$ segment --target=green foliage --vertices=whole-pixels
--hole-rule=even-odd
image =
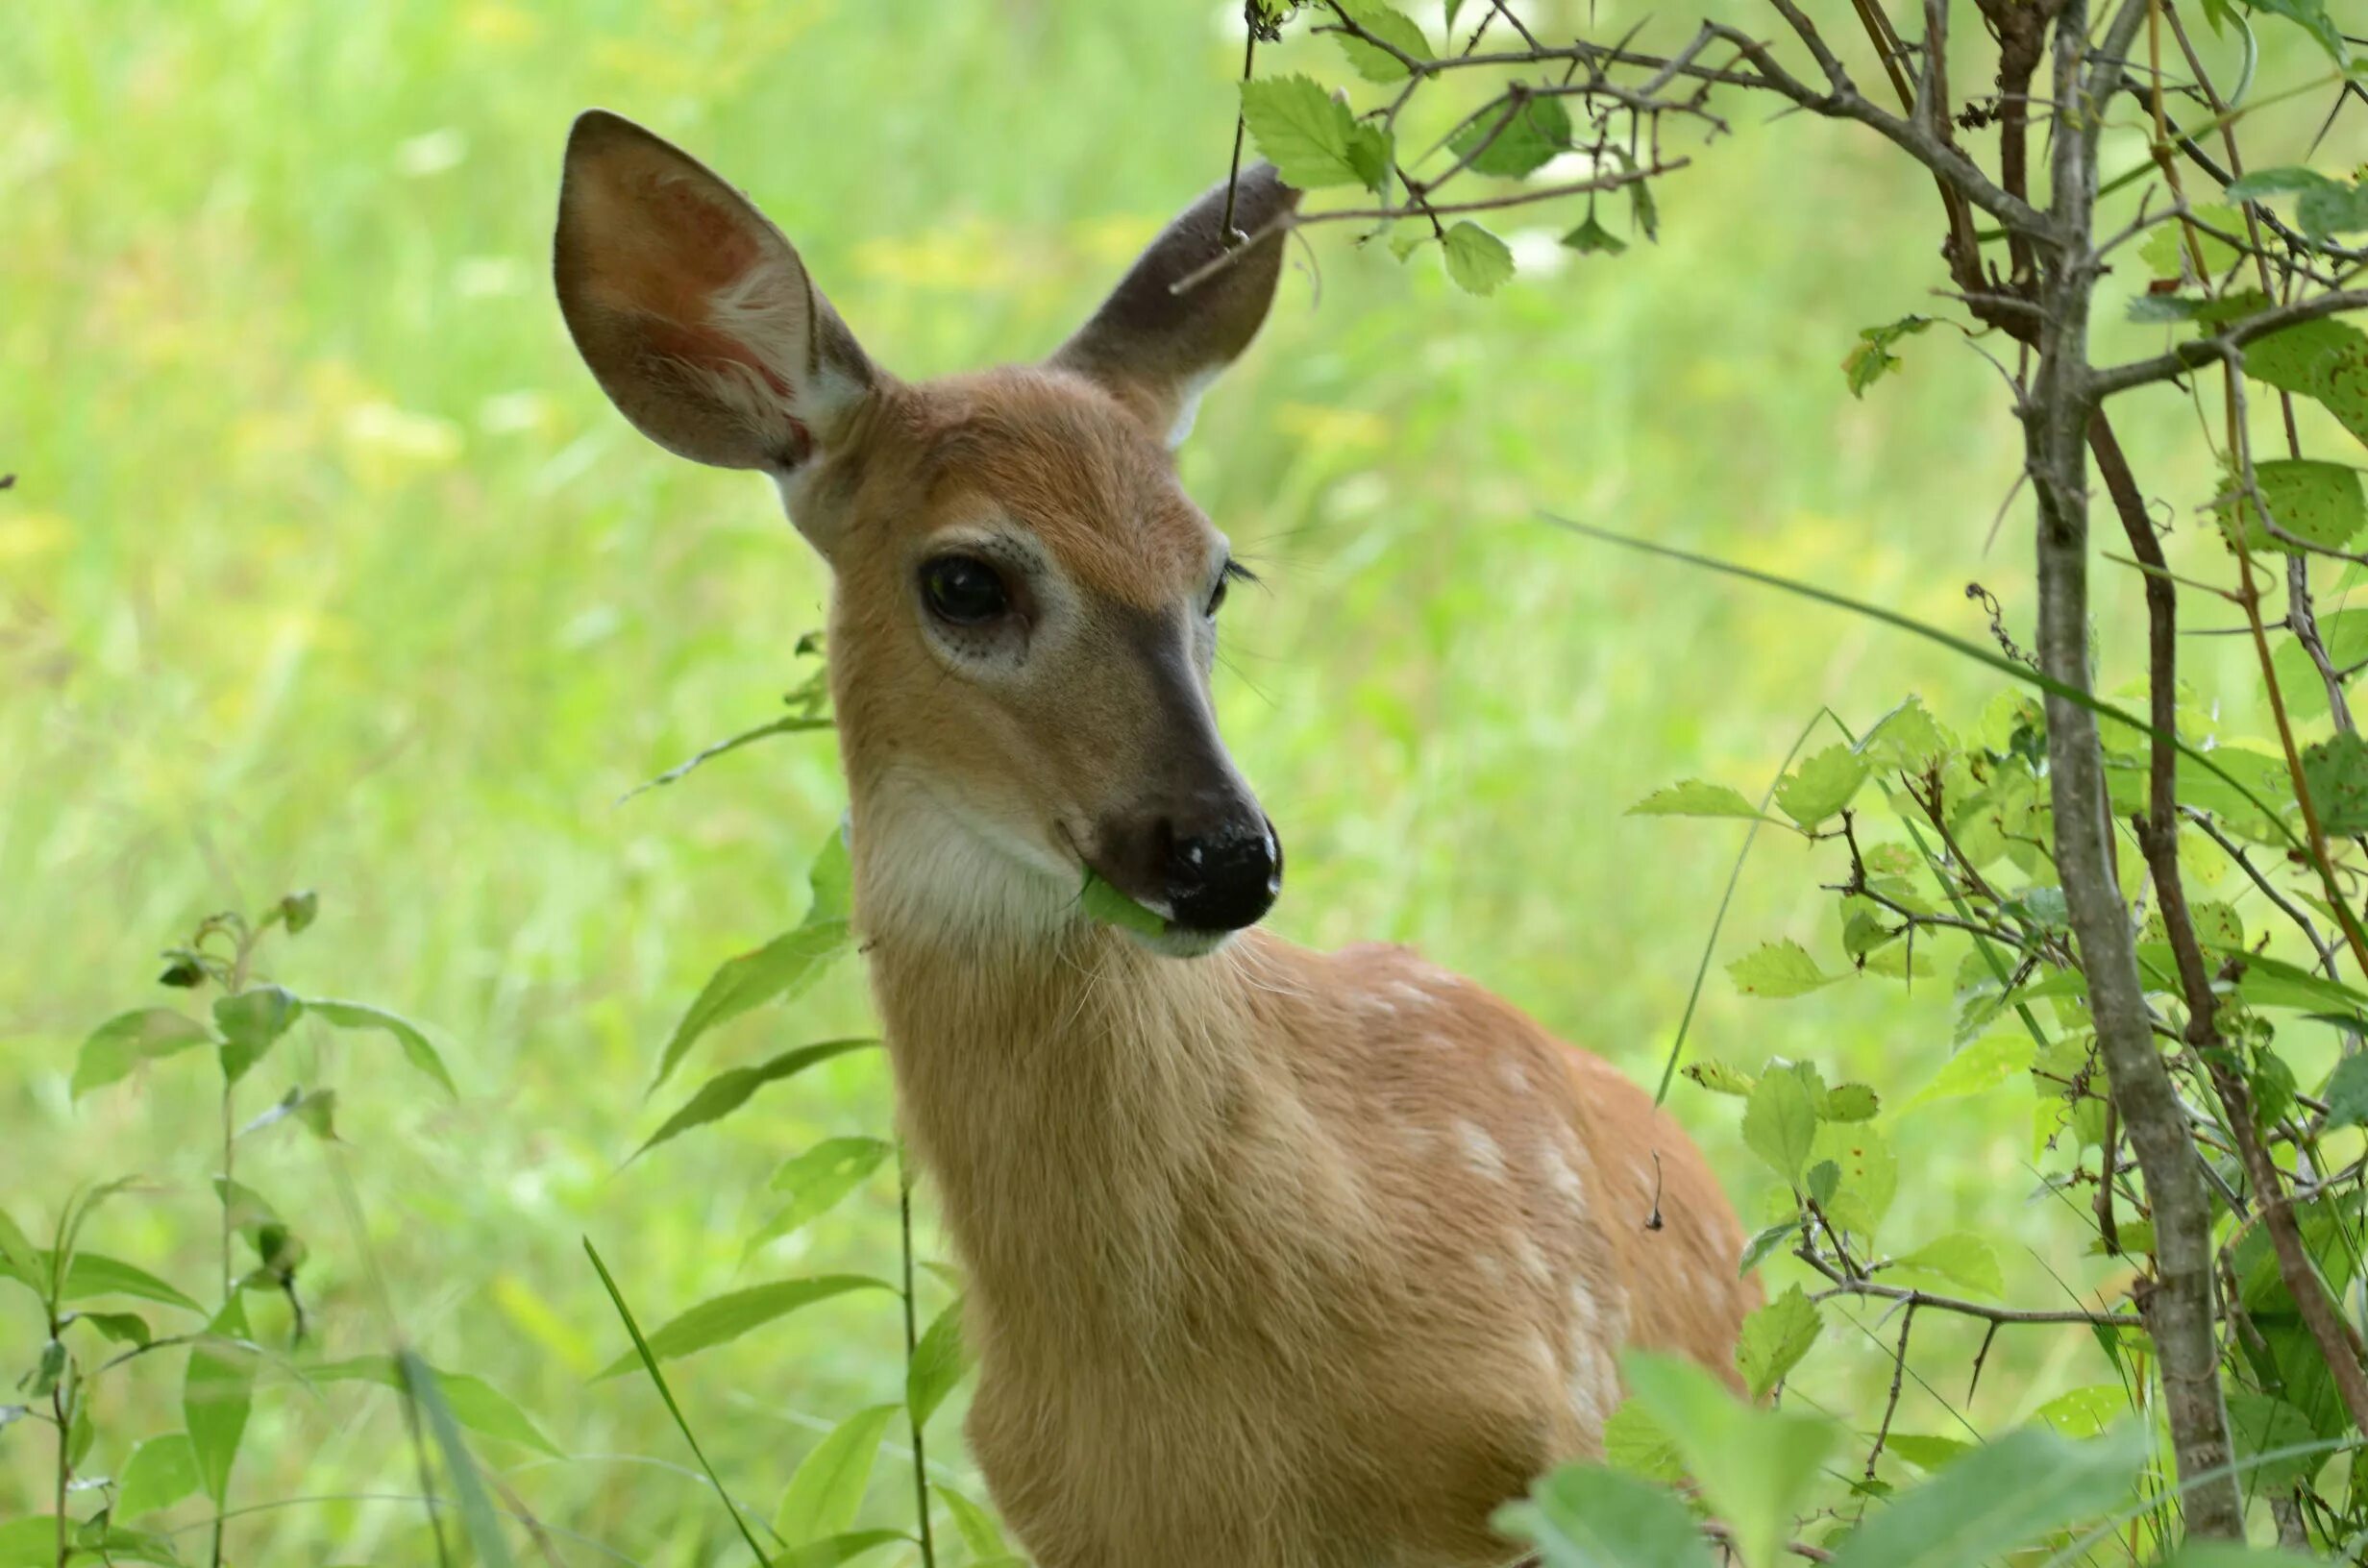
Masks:
[[[1418,61],[1430,59],[1433,52],[1418,24],[1403,12],[1378,0],[1345,0],[1343,9],[1359,26],[1405,55]],[[1391,52],[1343,30],[1333,36],[1354,71],[1367,82],[1391,83],[1403,81],[1409,73],[1406,63]]]
[[[730,1291],[693,1307],[649,1335],[645,1343],[637,1339],[635,1349],[618,1357],[598,1374],[603,1379],[617,1377],[641,1361],[673,1360],[735,1339],[756,1328],[815,1304],[857,1290],[895,1290],[887,1282],[861,1275],[831,1275],[778,1281]]]
[[[1628,815],[1760,819],[1762,814],[1738,792],[1729,787],[1691,779],[1654,792],[1629,808]]]
[[[1513,254],[1501,239],[1477,223],[1465,219],[1448,228],[1442,241],[1446,269],[1451,279],[1467,292],[1483,295],[1492,293],[1514,275],[1515,265]]]
[[[1862,398],[1866,390],[1877,381],[1897,369],[1902,360],[1889,350],[1905,337],[1921,333],[1933,324],[1932,319],[1912,314],[1884,325],[1860,330],[1859,340],[1841,361],[1846,383],[1853,396]]]
[[[1524,178],[1572,146],[1571,118],[1559,97],[1538,96],[1517,99],[1502,110],[1475,119],[1449,139],[1449,148],[1477,173],[1514,179]]]
[[[1568,1465],[1540,1479],[1525,1501],[1504,1506],[1495,1516],[1498,1529],[1540,1549],[1545,1568],[1709,1568],[1711,1554],[1691,1516],[1668,1490],[1615,1470],[1590,1465]]]
[[[1246,81],[1241,86],[1242,117],[1259,152],[1274,164],[1286,182],[1308,190],[1348,184],[1379,189],[1389,176],[1391,152],[1387,136],[1378,127],[1356,120],[1345,104],[1337,100],[1314,80],[1303,75]]]
[[[1811,1351],[1823,1329],[1823,1314],[1796,1284],[1753,1313],[1745,1322],[1738,1348],[1738,1364],[1754,1400],[1765,1397]]]
[[[1166,933],[1168,920],[1133,900],[1089,868],[1085,872],[1080,896],[1083,908],[1090,917],[1104,924],[1145,935],[1157,936]]]
[[[883,1404],[860,1410],[832,1430],[799,1463],[774,1519],[774,1531],[785,1541],[799,1545],[845,1532],[851,1524],[868,1486],[881,1438],[900,1407]]]
[[[1630,1396],[1667,1435],[1708,1502],[1733,1531],[1737,1550],[1746,1568],[1776,1568],[1794,1518],[1838,1436],[1829,1422],[1782,1410],[1764,1410],[1740,1403],[1708,1372],[1690,1361],[1634,1350],[1621,1358]]]

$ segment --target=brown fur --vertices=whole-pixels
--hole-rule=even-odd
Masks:
[[[1201,381],[1250,338],[1272,289],[1272,267],[1176,307],[1162,283],[1216,254],[1211,198],[1181,218],[1055,363],[907,386],[871,368],[773,230],[710,175],[653,138],[602,120],[571,146],[569,188],[629,195],[562,202],[559,282],[580,345],[626,411],[678,451],[775,469],[799,526],[832,563],[831,679],[851,797],[856,904],[910,1139],[937,1183],[970,1283],[965,1321],[981,1367],[969,1434],[999,1507],[1043,1568],[1474,1568],[1509,1558],[1490,1514],[1556,1460],[1598,1453],[1627,1344],[1683,1352],[1734,1380],[1734,1340],[1755,1292],[1737,1279],[1738,1224],[1693,1144],[1631,1083],[1478,987],[1388,946],[1319,955],[1255,930],[1197,959],[1171,957],[1082,917],[1075,890],[1086,866],[1115,877],[1106,826],[1165,809],[1181,770],[1233,787],[1205,694],[1214,631],[1200,612],[1223,541],[1178,489],[1165,445]],[[912,584],[946,541],[1009,563],[1018,620],[983,651],[926,621]],[[1266,211],[1289,199],[1268,173],[1251,179]],[[668,268],[666,233],[690,236],[698,253]],[[681,303],[705,291],[733,301],[721,314]],[[813,432],[812,452],[782,450],[789,429]]]

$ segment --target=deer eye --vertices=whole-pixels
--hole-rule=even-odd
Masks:
[[[1204,616],[1214,618],[1226,600],[1230,582],[1234,580],[1257,581],[1255,575],[1236,561],[1228,559],[1223,565],[1204,609]]]
[[[932,558],[921,568],[922,594],[930,612],[940,620],[954,625],[978,625],[1006,615],[1011,606],[1010,596],[1000,574],[990,564],[974,556],[951,554]]]

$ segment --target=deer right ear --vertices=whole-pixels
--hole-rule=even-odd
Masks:
[[[810,281],[793,246],[746,199],[691,157],[628,120],[597,109],[578,117],[567,144],[555,245],[555,280],[562,312],[581,355],[614,404],[644,433],[668,450],[705,464],[788,473],[829,443],[842,422],[875,386],[878,374]]]

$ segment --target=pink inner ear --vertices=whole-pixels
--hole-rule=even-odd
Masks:
[[[663,316],[650,316],[642,323],[642,334],[649,348],[658,354],[696,364],[712,365],[727,362],[745,366],[757,374],[786,404],[795,397],[787,381],[761,359],[749,345],[716,329],[691,326]]]

